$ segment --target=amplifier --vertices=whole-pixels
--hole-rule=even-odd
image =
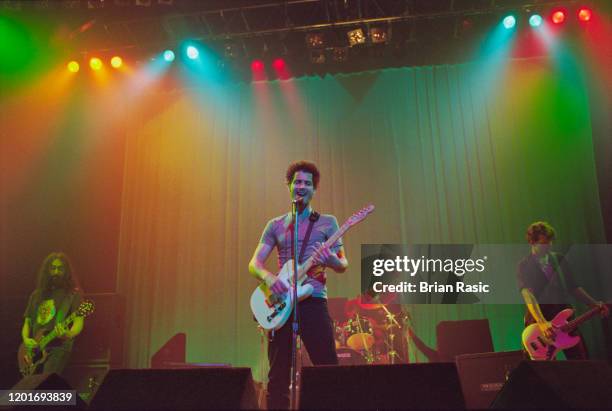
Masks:
[[[525,357],[522,350],[515,351],[478,353],[476,354],[465,354],[456,356],[456,363],[463,394],[465,400],[466,408],[475,409],[484,409],[489,407],[507,380],[510,374],[519,364]]]

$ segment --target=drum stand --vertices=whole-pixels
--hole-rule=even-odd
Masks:
[[[365,357],[367,363],[370,364],[374,363],[375,358],[371,351],[368,347],[368,345],[365,338],[365,334],[363,328],[361,324],[361,320],[358,313],[356,313],[357,330],[361,336],[362,342],[364,349],[364,359]]]
[[[385,305],[381,305],[382,309],[385,311],[387,323],[385,327],[387,332],[387,340],[384,342],[387,346],[387,350],[388,359],[390,364],[395,364],[396,359],[402,361],[401,357],[395,349],[394,342],[395,335],[393,331],[394,327],[400,328],[400,326],[396,319],[394,314],[389,311]]]

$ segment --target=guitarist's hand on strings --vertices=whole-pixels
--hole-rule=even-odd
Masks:
[[[556,335],[553,327],[551,323],[547,321],[543,322],[538,322],[538,326],[544,337],[550,342],[554,341]]]
[[[286,293],[289,289],[289,285],[282,279],[271,274],[266,276],[265,280],[266,284],[271,291],[276,295],[280,296]]]
[[[68,334],[67,336],[68,331],[65,325],[61,323],[58,324],[57,323],[54,329],[58,338],[68,338]]]

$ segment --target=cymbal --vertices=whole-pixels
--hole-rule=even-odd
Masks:
[[[378,303],[366,303],[358,302],[359,307],[365,310],[373,310],[382,309],[382,308],[384,304]]]
[[[357,300],[360,307],[367,310],[374,310],[383,308],[385,305],[393,303],[396,297],[395,293],[390,294],[380,294],[374,297],[372,297],[366,294],[357,297]]]

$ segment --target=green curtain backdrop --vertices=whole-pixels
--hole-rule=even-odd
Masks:
[[[315,209],[336,215],[341,222],[367,203],[376,204],[376,212],[344,238],[351,267],[345,274],[329,275],[329,296],[355,297],[359,292],[361,243],[523,243],[526,225],[542,218],[554,224],[563,242],[604,242],[597,187],[587,97],[580,74],[561,72],[550,60],[509,60],[505,69],[484,77],[479,64],[392,69],[363,73],[244,84],[205,83],[188,89],[152,94],[132,116],[127,134],[118,261],[118,291],[127,297],[127,366],[148,367],[151,355],[176,332],[187,332],[187,361],[224,363],[253,367],[256,379],[263,373],[260,338],[247,303],[255,284],[246,267],[267,219],[288,211],[288,196],[283,174],[289,162],[299,159],[315,160],[323,174],[315,199]],[[442,320],[489,318],[496,351],[520,348],[523,306],[410,306],[417,334],[429,345],[435,347],[435,325]],[[411,355],[411,361],[424,361],[423,355]]]

